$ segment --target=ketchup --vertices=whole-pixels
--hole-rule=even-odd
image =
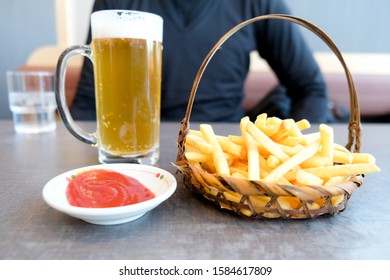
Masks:
[[[137,180],[129,176],[114,171],[99,169],[79,173],[70,180],[66,190],[66,196],[69,203],[73,206],[92,208],[102,208],[122,206],[138,203],[144,201],[149,200],[155,197],[155,194]]]

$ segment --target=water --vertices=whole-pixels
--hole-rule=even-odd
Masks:
[[[55,111],[57,106],[54,92],[24,92],[22,93],[14,92],[9,93],[9,100],[10,108],[13,114],[14,123],[14,127],[17,132],[26,133],[35,133],[51,131],[56,129],[56,116]]]

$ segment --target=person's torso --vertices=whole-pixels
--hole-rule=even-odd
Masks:
[[[135,0],[131,1],[113,1],[115,8],[120,9],[140,10],[154,13],[159,15],[164,19],[163,40],[162,119],[177,119],[179,115],[184,117],[185,111],[194,79],[204,58],[221,37],[229,30],[241,22],[252,17],[253,13],[252,1],[199,0],[189,1],[173,1]],[[247,26],[232,36],[213,57],[203,76],[198,89],[192,114],[192,120],[209,120],[230,121],[238,119],[242,113],[241,105],[243,97],[243,87],[249,66],[249,52],[255,49],[255,44],[254,32],[252,26]]]

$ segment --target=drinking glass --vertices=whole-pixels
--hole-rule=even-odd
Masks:
[[[36,133],[52,131],[56,129],[56,108],[57,108],[54,91],[54,73],[50,72],[30,71],[9,71],[5,74],[7,75],[7,80],[9,103],[10,110],[12,111],[15,131],[19,133]]]
[[[92,41],[90,45],[73,46],[65,50],[59,59],[57,66],[56,98],[60,114],[68,130],[79,139],[97,147],[99,151],[99,161],[103,163],[112,163],[116,162],[127,163],[155,164],[159,158],[160,110],[161,91],[162,47],[163,19],[159,16],[151,13],[125,10],[106,10],[95,12],[91,16]],[[67,107],[64,83],[67,63],[69,59],[76,55],[84,55],[92,61],[94,71],[97,130],[93,133],[86,132],[75,123]]]

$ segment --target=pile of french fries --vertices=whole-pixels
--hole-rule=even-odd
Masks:
[[[295,121],[291,119],[280,119],[262,114],[257,117],[256,122],[251,122],[247,116],[240,120],[240,129],[241,135],[233,135],[223,136],[215,134],[211,125],[207,124],[201,124],[198,130],[190,130],[187,136],[185,146],[185,156],[188,162],[195,167],[213,174],[236,177],[249,180],[257,180],[279,184],[296,186],[305,185],[325,186],[338,184],[347,181],[352,175],[379,172],[380,168],[376,165],[374,156],[368,153],[352,153],[344,147],[334,142],[334,132],[331,126],[324,124],[319,124],[319,131],[312,133],[301,133],[312,125],[306,120]]]

